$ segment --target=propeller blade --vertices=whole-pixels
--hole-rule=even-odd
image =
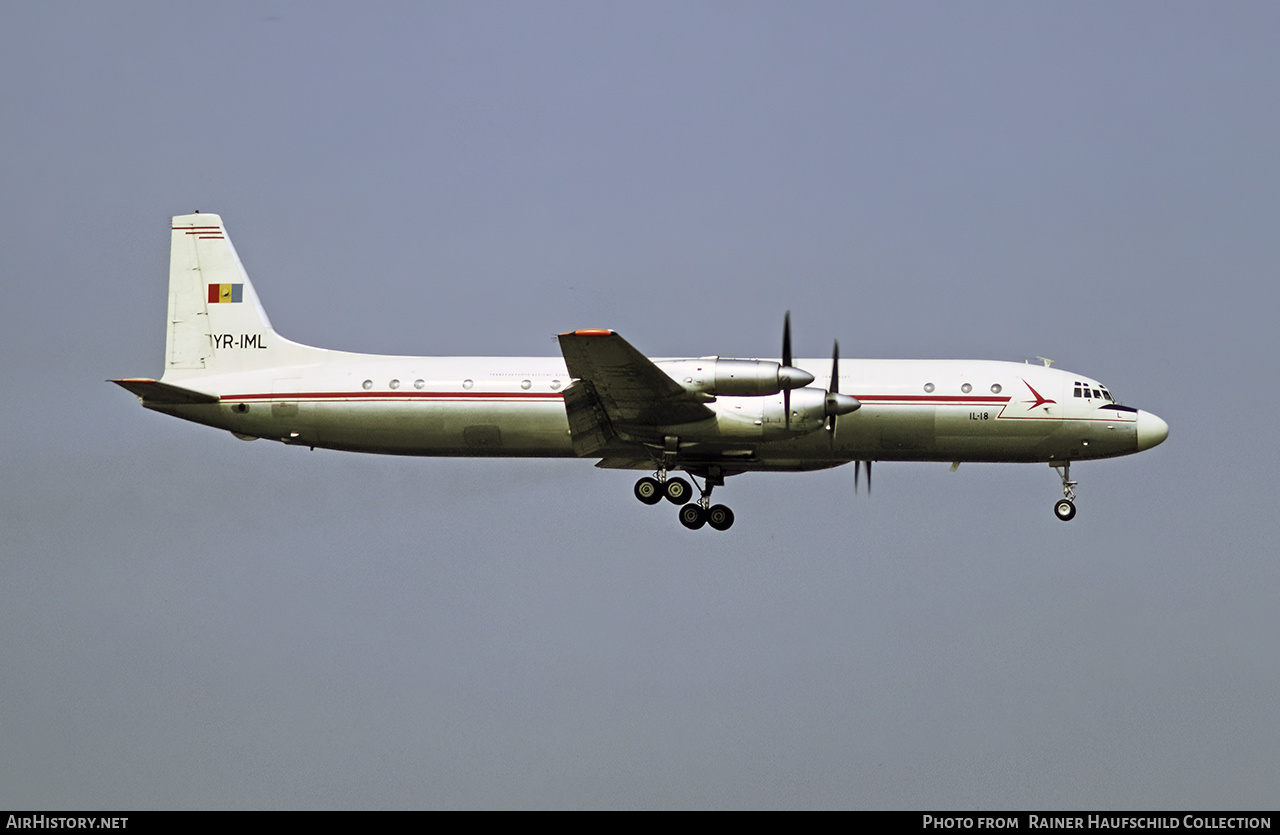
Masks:
[[[829,391],[830,394],[838,394],[838,379],[839,351],[838,340],[834,340],[833,353],[832,370]],[[828,418],[827,429],[831,436],[832,443],[834,443],[834,436],[836,425],[837,414],[833,412]]]
[[[782,365],[788,367],[792,365],[790,314],[789,310],[784,313],[784,323],[782,353]]]
[[[789,369],[792,365],[791,333],[790,322],[790,314],[789,310],[784,313],[784,322],[782,352],[782,366]],[[790,389],[783,389],[784,407],[784,423],[786,430],[790,429]]]
[[[868,495],[872,494],[871,493],[871,467],[872,463],[870,460],[866,462],[868,489]]]
[[[855,485],[855,494],[860,493],[860,483],[861,461],[855,461],[854,479]]]
[[[831,380],[829,391],[832,393],[839,393],[838,386],[838,380],[839,374],[838,370],[839,362],[839,349],[838,340],[835,339],[833,349],[833,358]]]

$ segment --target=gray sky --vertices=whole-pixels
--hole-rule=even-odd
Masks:
[[[1274,808],[1280,767],[1275,381],[1280,148],[1280,8],[1272,3],[276,3],[7,3],[0,7],[0,363],[5,394],[0,400],[0,806],[34,808],[521,807]],[[221,213],[278,331],[294,340],[345,350],[416,354],[552,355],[559,330],[609,326],[652,355],[775,355],[784,309],[793,310],[797,354],[884,357],[1052,358],[1170,422],[1169,441],[1137,457],[1077,465],[1080,516],[1067,526],[1052,517],[1059,480],[1043,465],[880,464],[873,497],[853,495],[851,467],[809,475],[743,475],[723,489],[739,520],[728,533],[684,531],[670,506],[644,507],[630,495],[635,474],[598,471],[587,462],[384,459],[255,443],[145,411],[105,378],[161,374],[170,215],[199,210]]]

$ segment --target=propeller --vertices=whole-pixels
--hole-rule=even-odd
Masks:
[[[791,402],[790,388],[805,386],[814,380],[813,375],[792,366],[790,313],[788,310],[784,317],[782,356],[782,367],[779,372],[779,378],[783,381],[784,419],[786,429],[790,430]],[[838,340],[833,348],[833,363],[830,389],[825,393],[824,411],[827,416],[826,423],[827,430],[834,435],[836,416],[857,410],[862,405],[856,399],[838,392]]]
[[[861,404],[856,398],[839,393],[838,387],[839,373],[839,347],[837,339],[833,344],[832,367],[830,385],[825,398],[825,412],[828,417],[826,427],[830,434],[833,445],[837,418],[840,414],[848,414],[860,408]]]
[[[854,398],[840,395],[838,390],[839,370],[839,347],[837,339],[833,345],[832,368],[830,387],[828,391],[826,409],[829,416],[827,426],[833,447],[835,436],[836,422],[839,415],[849,413],[859,408],[861,404]],[[861,489],[859,484],[862,461],[855,461],[855,493]],[[871,463],[870,459],[866,463],[868,495],[871,491]]]

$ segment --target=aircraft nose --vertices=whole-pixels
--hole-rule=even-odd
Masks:
[[[1136,427],[1138,452],[1149,449],[1163,442],[1168,437],[1168,424],[1156,415],[1139,409],[1137,416]]]

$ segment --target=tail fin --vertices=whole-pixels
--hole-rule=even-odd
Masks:
[[[313,362],[325,351],[288,341],[276,335],[218,215],[196,214],[173,217],[172,228],[169,297],[169,325],[167,335],[165,377],[171,379],[210,373],[223,373]]]

